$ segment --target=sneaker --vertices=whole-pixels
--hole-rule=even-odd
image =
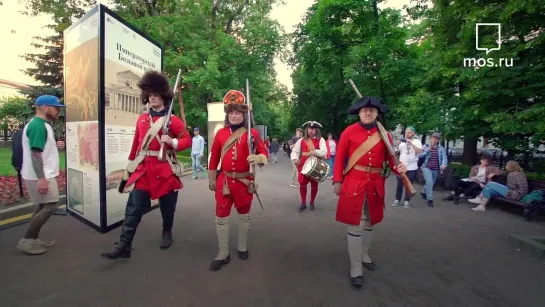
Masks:
[[[46,248],[38,244],[37,244],[36,240],[30,239],[21,239],[17,244],[17,248],[22,252],[26,253],[30,255],[38,255],[43,254],[47,252]]]
[[[476,206],[478,207],[472,208],[471,209],[471,210],[476,211],[482,212],[486,211],[485,207],[481,205]]]
[[[408,209],[409,207],[409,201],[404,201],[404,208]]]
[[[462,192],[459,196],[460,198],[464,198],[465,196]]]
[[[190,179],[190,180],[194,180],[198,178],[196,176],[192,176]]]
[[[471,203],[480,204],[481,202],[481,198],[479,197],[475,197],[477,198],[469,199],[467,200]]]
[[[396,207],[400,205],[400,204],[399,200],[395,200],[393,204],[392,203],[392,207]]]
[[[44,247],[50,247],[55,245],[56,243],[56,241],[54,240],[44,240],[36,239],[36,244],[37,244]]]
[[[295,184],[290,184],[290,187],[297,188],[299,188],[299,186]]]

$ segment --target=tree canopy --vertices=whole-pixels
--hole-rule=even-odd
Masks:
[[[268,125],[270,135],[287,137],[286,125],[280,120],[287,111],[287,89],[276,81],[273,66],[273,59],[282,52],[282,47],[286,44],[287,38],[276,21],[269,18],[269,12],[278,1],[262,0],[243,1],[239,0],[221,1],[206,0],[196,1],[163,0],[159,1],[137,1],[115,0],[110,8],[130,23],[161,44],[164,49],[164,71],[171,79],[175,78],[178,69],[182,69],[184,80],[184,99],[188,124],[207,128],[206,103],[221,101],[226,92],[231,89],[244,89],[246,78],[250,81],[252,103],[257,124]],[[53,0],[25,0],[29,14],[51,14],[55,23],[54,28],[62,38],[62,31],[72,22],[83,15],[87,9],[96,4],[94,0],[74,0],[61,2]],[[26,55],[31,60],[36,57],[36,67],[27,72],[45,84],[58,88],[62,88],[62,62],[57,56],[55,64],[48,61],[51,56],[46,53],[38,58],[34,55]],[[60,63],[61,70],[48,72],[45,67],[57,67],[56,63]],[[62,51],[62,39],[60,44],[53,44]]]
[[[545,121],[539,118],[545,114],[544,91],[545,20],[543,16],[545,5],[544,1],[454,1],[440,0],[428,1],[418,0],[405,7],[407,13],[404,17],[401,11],[389,8],[378,9],[378,0],[322,0],[310,7],[294,35],[293,55],[290,63],[296,68],[293,74],[294,92],[291,127],[298,125],[295,119],[305,118],[324,122],[328,130],[340,133],[353,119],[346,120],[346,108],[355,100],[355,94],[345,80],[352,78],[363,95],[382,97],[391,111],[386,116],[387,127],[392,128],[398,124],[414,126],[422,133],[438,130],[449,139],[463,138],[467,153],[466,162],[474,164],[477,139],[482,135],[512,154],[529,151],[529,140],[537,147],[545,141]],[[501,23],[501,48],[487,54],[475,47],[476,23]],[[484,27],[479,31],[483,45],[497,44],[496,29]],[[494,65],[466,65],[464,58],[488,61]],[[513,66],[498,65],[511,59]]]

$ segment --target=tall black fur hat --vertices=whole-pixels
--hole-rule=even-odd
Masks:
[[[149,101],[149,94],[157,94],[161,96],[164,101],[164,105],[168,105],[173,98],[174,94],[170,87],[169,82],[166,76],[161,73],[157,71],[147,71],[143,76],[139,82],[138,87],[142,90],[141,97],[142,102],[145,106]]]

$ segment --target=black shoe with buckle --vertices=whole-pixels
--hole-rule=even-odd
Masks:
[[[360,288],[363,286],[363,276],[358,276],[356,277],[351,277],[351,284],[353,287]]]
[[[299,212],[302,212],[306,210],[307,208],[306,204],[301,204],[299,210]]]
[[[219,260],[214,260],[210,263],[209,268],[212,271],[216,271],[220,269],[225,265],[227,265],[230,261],[230,256],[228,255],[225,259]]]
[[[238,258],[241,260],[247,260],[249,256],[249,252],[247,251],[241,252],[243,251],[237,251]]]
[[[311,211],[315,211],[316,209],[314,205],[315,204],[310,204],[310,209]]]
[[[375,262],[365,263],[367,262],[362,262],[362,266],[368,270],[373,271],[377,270],[376,269],[376,267],[374,263]]]

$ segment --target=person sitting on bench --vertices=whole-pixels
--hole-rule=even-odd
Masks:
[[[516,161],[511,160],[506,163],[507,179],[507,186],[496,182],[490,182],[486,184],[478,198],[468,200],[473,203],[480,203],[477,207],[471,209],[474,211],[486,211],[485,206],[492,197],[504,197],[509,199],[518,201],[528,193],[528,185],[527,178],[524,171]],[[491,175],[490,180],[491,178],[495,175]]]
[[[491,160],[489,155],[483,154],[480,159],[480,164],[473,166],[470,171],[469,178],[465,178],[460,180],[456,180],[453,185],[453,188],[450,195],[442,200],[445,201],[453,201],[456,206],[459,202],[460,197],[474,198],[481,192],[487,182],[490,181],[491,175],[501,174],[501,170],[494,166],[489,165]]]

